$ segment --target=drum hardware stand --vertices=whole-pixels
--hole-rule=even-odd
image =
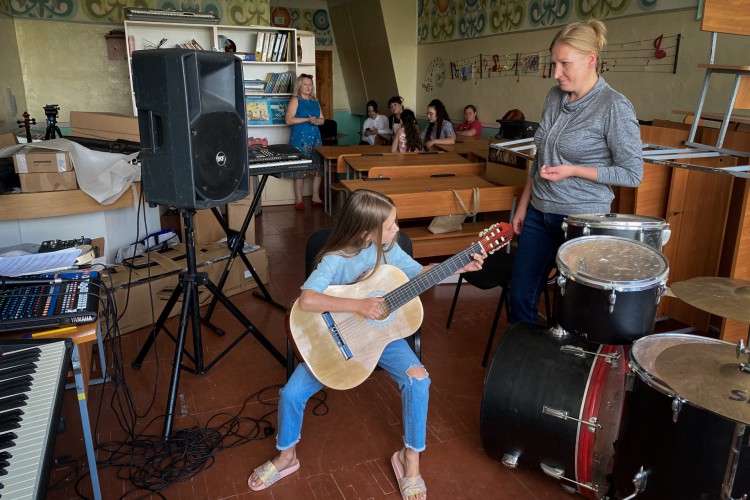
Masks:
[[[563,345],[560,349],[562,352],[574,355],[578,357],[584,357],[587,355],[604,358],[605,362],[611,364],[615,364],[619,360],[620,356],[618,353],[612,354],[600,354],[596,352],[589,351],[585,351],[583,348],[571,345]],[[557,327],[553,327],[551,330],[561,327]],[[566,334],[568,333],[564,330],[562,330]]]
[[[176,303],[181,295],[183,299],[177,339],[167,332],[176,343],[163,434],[165,440],[170,438],[173,421],[181,368],[201,376],[205,373],[246,336],[250,333],[285,367],[286,359],[229,300],[216,285],[211,282],[206,272],[198,272],[196,261],[193,218],[196,210],[180,209],[184,221],[187,270],[180,273],[179,281],[153,328],[132,366],[135,369],[139,369],[145,357],[162,329]],[[205,286],[214,297],[214,301],[219,300],[244,327],[245,331],[212,361],[204,366],[199,297],[199,285]],[[192,325],[193,345],[193,355],[184,352],[187,329],[189,319]],[[191,369],[181,363],[185,353],[195,366]]]
[[[725,477],[722,487],[721,498],[723,500],[733,500],[731,496],[739,461],[743,438],[746,430],[746,425],[738,422],[735,426],[734,440],[730,449]],[[748,496],[745,493],[741,498],[741,500],[747,500]]]
[[[550,328],[549,330],[552,336],[556,337],[557,338],[561,338],[565,337],[569,335],[569,333],[565,330],[558,324],[555,326]]]
[[[746,354],[750,355],[750,348],[746,346],[744,340],[740,339],[737,345],[736,349],[736,353],[738,360],[742,355]],[[748,356],[748,362],[740,363],[739,367],[742,372],[750,373],[750,356]],[[748,338],[750,342],[750,329],[748,334]]]
[[[242,225],[239,231],[232,230],[216,207],[211,208],[212,212],[227,236],[227,245],[231,251],[225,268],[217,285],[220,292],[224,287],[235,259],[238,255],[253,278],[260,291],[253,291],[252,294],[286,313],[287,308],[274,300],[269,293],[253,266],[248,259],[243,250],[245,242],[244,236],[261,199],[261,195],[266,184],[269,174],[263,174],[254,195]],[[216,306],[217,298],[214,296],[203,319],[206,324],[219,334],[223,334],[223,330],[211,323],[210,320]]]

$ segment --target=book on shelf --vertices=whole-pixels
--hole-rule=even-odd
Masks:
[[[263,97],[246,97],[246,103],[247,125],[267,125],[272,123],[270,115],[269,103],[267,99]]]
[[[270,60],[275,62],[278,61],[278,57],[279,51],[282,35],[281,33],[275,33],[274,36],[274,45],[271,54]]]
[[[257,32],[257,38],[255,52],[255,61],[261,61],[265,36],[265,32]]]
[[[277,60],[278,61],[286,62],[286,58],[285,56],[288,37],[288,33],[287,32],[283,32],[281,36],[281,40]]]
[[[263,61],[271,61],[271,56],[273,48],[275,41],[275,33],[267,33],[267,39],[268,43],[264,44],[264,50]]]
[[[290,98],[286,96],[276,96],[267,98],[268,102],[269,115],[271,124],[286,124],[286,113]]]

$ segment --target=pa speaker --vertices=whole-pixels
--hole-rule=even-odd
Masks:
[[[176,49],[134,51],[132,58],[133,80],[141,141],[142,179],[145,201],[161,205],[187,209],[207,209],[246,197],[250,188],[246,131],[242,62],[230,53]]]

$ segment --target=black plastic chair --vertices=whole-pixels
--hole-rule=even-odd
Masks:
[[[334,120],[330,120],[326,119],[323,125],[318,125],[323,145],[326,146],[338,145],[337,128],[337,122]]]
[[[450,329],[452,322],[462,282],[465,281],[481,290],[487,290],[497,287],[503,287],[497,306],[482,361],[482,367],[486,367],[493,343],[503,306],[505,306],[507,320],[510,324],[510,306],[509,299],[511,274],[514,258],[512,254],[501,251],[490,255],[485,259],[483,267],[480,271],[459,274],[455,291],[447,322],[446,328]],[[555,282],[557,274],[556,268],[548,280],[543,292],[548,325],[553,326],[553,321],[549,295],[549,285]]]
[[[310,236],[307,241],[305,255],[305,276],[309,277],[313,270],[316,257],[331,234],[331,228],[326,228],[317,231]],[[417,358],[421,360],[421,327],[415,333],[405,339],[415,353]],[[402,232],[398,232],[398,244],[409,256],[413,255],[413,247],[412,242],[408,235]],[[287,381],[291,376],[294,369],[295,356],[291,340],[287,339]]]

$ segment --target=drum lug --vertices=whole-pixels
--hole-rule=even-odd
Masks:
[[[518,460],[521,453],[515,452],[513,453],[508,453],[504,454],[502,460],[502,464],[506,467],[514,470],[517,466]]]
[[[590,483],[581,483],[569,478],[564,476],[564,469],[562,469],[550,466],[540,462],[540,467],[544,473],[558,480],[565,481],[569,482],[576,485],[593,491],[598,493],[598,488]]]
[[[555,326],[550,328],[550,332],[553,337],[560,338],[565,337],[569,335],[569,333],[558,324]]]
[[[625,376],[625,391],[627,392],[631,392],[633,391],[635,379],[635,375],[632,371],[628,371],[628,372]]]
[[[597,352],[587,351],[580,347],[571,345],[564,345],[560,347],[561,352],[571,354],[580,357],[584,357],[587,355],[604,358],[605,362],[612,364],[618,360],[619,360],[620,356],[618,353],[610,354],[601,354]]]
[[[615,292],[614,288],[609,296],[609,312],[611,315],[614,311],[614,308],[616,300],[616,290]]]
[[[563,230],[564,234],[564,239],[567,240],[567,234],[568,224],[566,220],[564,220],[561,225],[561,229]]]
[[[583,236],[589,236],[591,233],[591,229],[589,225],[587,224],[585,224],[583,229],[582,232]]]
[[[667,224],[665,228],[662,230],[661,237],[661,245],[662,247],[667,244],[671,236],[671,229],[669,228],[669,224]]]
[[[592,417],[588,421],[577,419],[573,417],[569,416],[567,411],[551,408],[545,405],[542,410],[542,413],[564,420],[572,420],[578,422],[587,426],[590,432],[595,432],[599,429],[601,429],[601,425],[596,422],[598,421],[597,417]]]
[[[665,283],[657,287],[656,304],[659,304],[660,302],[661,297],[666,295],[667,293],[667,288],[666,283]]]
[[[567,280],[561,273],[557,278],[557,283],[560,288],[561,297],[565,295],[565,287]]]
[[[686,400],[678,396],[673,399],[671,406],[673,414],[672,418],[673,423],[677,423],[681,409],[684,404]]]

